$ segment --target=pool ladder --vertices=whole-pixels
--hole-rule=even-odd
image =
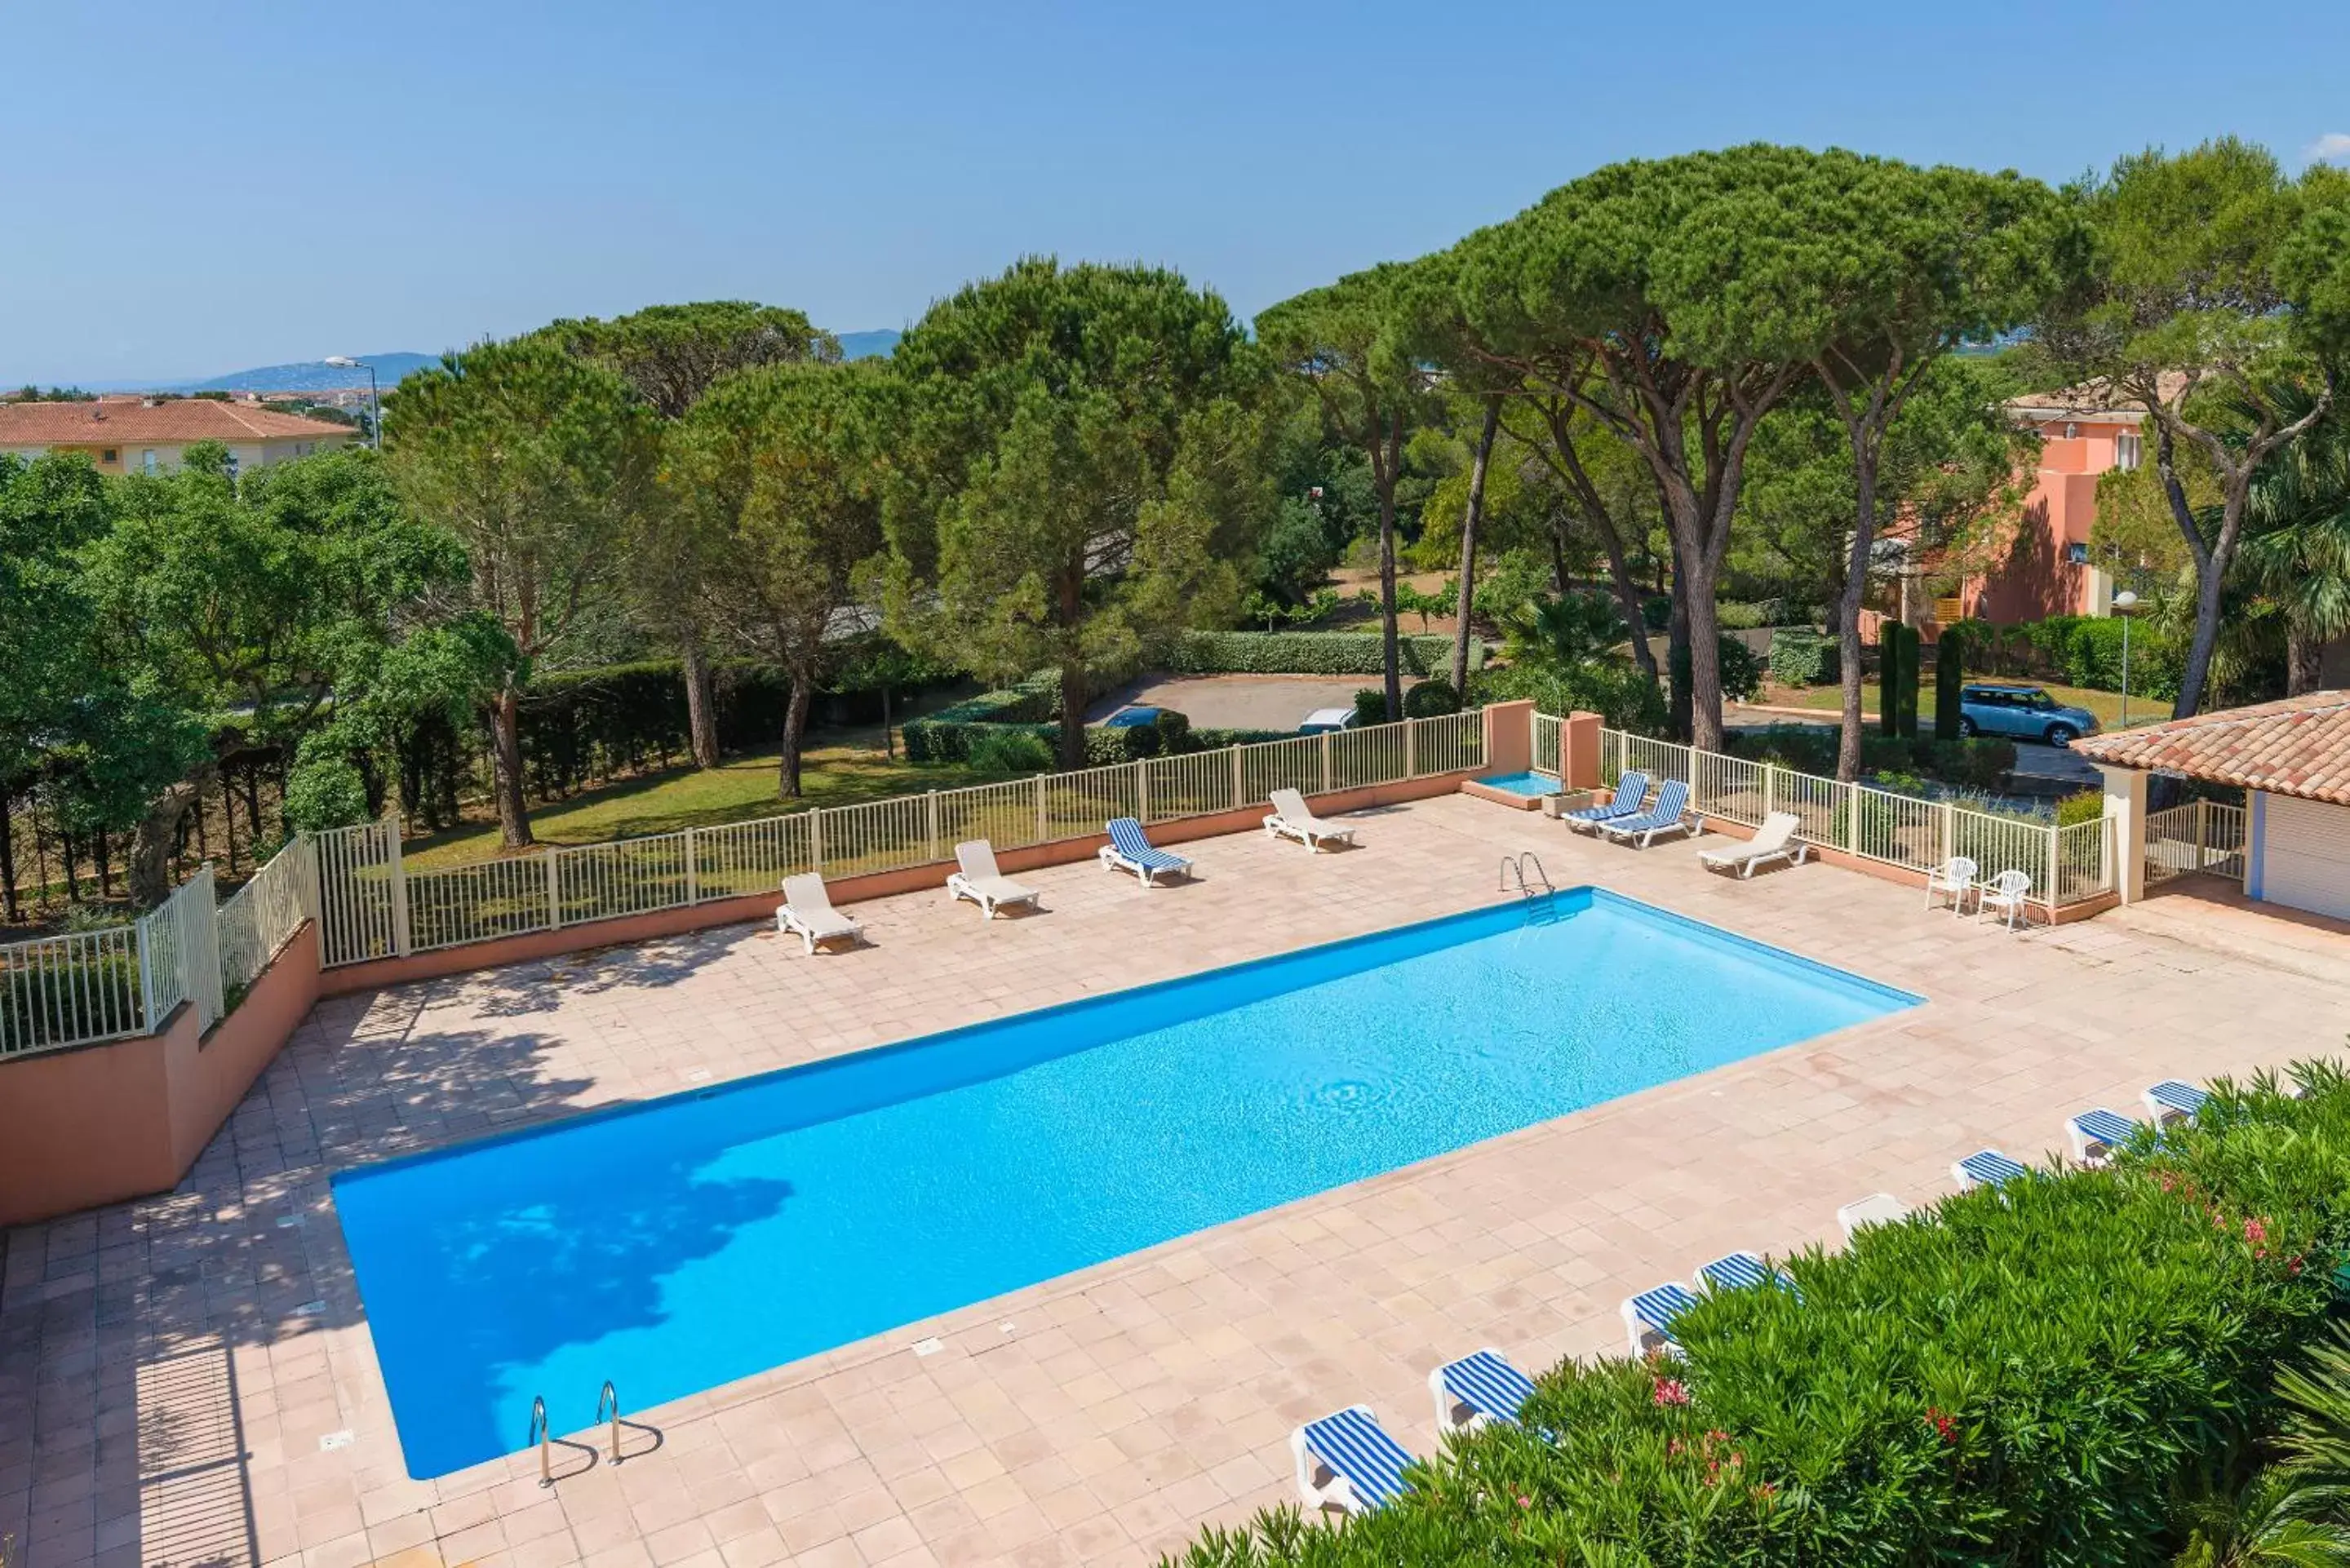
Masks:
[[[534,1443],[538,1449],[540,1459],[540,1488],[548,1488],[554,1484],[551,1452],[553,1441],[546,1401],[543,1396],[534,1397],[526,1448]],[[616,1466],[624,1460],[621,1446],[621,1412],[614,1381],[607,1379],[599,1391],[594,1420],[600,1423],[609,1420],[610,1463]]]
[[[1498,888],[1504,890],[1513,888],[1524,898],[1530,899],[1536,896],[1537,887],[1543,895],[1554,894],[1555,890],[1534,851],[1526,850],[1513,857],[1505,856],[1502,860]],[[1532,876],[1527,874],[1531,866]]]

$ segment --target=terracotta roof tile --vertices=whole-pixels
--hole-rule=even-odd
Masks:
[[[164,400],[150,406],[136,399],[104,399],[94,401],[33,401],[0,403],[0,447],[104,444],[131,446],[142,443],[182,443],[207,440],[245,443],[256,440],[312,440],[356,434],[351,427],[219,400],[192,399]]]
[[[2193,778],[2334,804],[2350,805],[2350,691],[2330,691],[2090,737],[2075,742],[2073,750],[2093,762],[2179,774]]]

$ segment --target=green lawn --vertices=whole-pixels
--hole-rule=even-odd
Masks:
[[[2058,704],[2085,708],[2096,715],[2101,724],[2111,729],[2122,723],[2122,699],[2117,693],[2044,682],[2030,682],[2043,687]],[[1835,685],[1798,690],[1769,689],[1762,701],[1773,706],[1793,706],[1834,711],[1841,707],[1841,689]],[[2169,716],[2168,702],[2133,693],[2128,703],[2128,721],[2133,727]],[[1935,712],[1935,690],[1930,680],[1920,683],[1918,704],[1921,725]],[[1863,685],[1863,711],[1872,717],[1879,711],[1877,684],[1872,680]]]
[[[810,806],[846,806],[881,797],[983,783],[985,777],[961,764],[915,764],[884,756],[879,728],[875,726],[858,731],[832,732],[804,753],[802,799],[787,803],[777,796],[777,751],[730,757],[713,771],[681,769],[640,777],[533,807],[533,831],[542,845],[581,845],[776,815]],[[413,867],[443,867],[494,858],[500,853],[495,820],[466,824],[406,846],[403,857]]]

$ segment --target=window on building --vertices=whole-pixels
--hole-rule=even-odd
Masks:
[[[2135,472],[2141,466],[2143,452],[2142,436],[2137,432],[2123,432],[2116,437],[2116,466],[2125,472]]]
[[[142,449],[141,466],[144,472],[154,475],[158,471],[157,454],[155,449]]]
[[[2068,440],[2078,438],[2078,426],[2076,422],[2067,421],[2064,428],[2064,437]]]
[[[102,462],[109,463],[119,462],[119,449],[102,449]]]
[[[2088,562],[2088,545],[2084,542],[2068,542],[2065,547],[2065,558],[2068,564],[2077,566],[2085,566]]]

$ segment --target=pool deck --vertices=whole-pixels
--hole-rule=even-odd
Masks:
[[[1435,1363],[1490,1344],[1528,1368],[1622,1346],[1621,1299],[1737,1246],[1778,1252],[1834,1241],[1836,1206],[1878,1189],[1917,1203],[1950,1189],[1949,1163],[1986,1144],[2026,1158],[2060,1145],[2064,1116],[2099,1104],[2130,1115],[2150,1080],[2206,1077],[2340,1050],[2350,1014],[2333,971],[2198,931],[2235,913],[2164,897],[2159,920],[2102,919],[2022,935],[1922,909],[1916,890],[1817,864],[1734,880],[1703,873],[1683,841],[1638,851],[1575,837],[1560,824],[1455,795],[1359,815],[1363,848],[1318,856],[1251,834],[1198,843],[1199,881],[1149,891],[1087,865],[1035,872],[1045,912],[988,923],[932,892],[858,905],[873,944],[819,958],[748,926],[323,1002],[175,1194],[7,1232],[0,1282],[0,1533],[17,1535],[22,1568],[357,1568],[360,1565],[653,1568],[1150,1562],[1209,1522],[1232,1523],[1293,1495],[1286,1436],[1299,1420],[1365,1401],[1409,1448],[1435,1446],[1425,1378]],[[552,1490],[522,1456],[428,1482],[408,1480],[328,1185],[348,1165],[1493,902],[1500,857],[1532,846],[1560,887],[1588,881],[1926,995],[1928,1005],[1594,1107],[631,1417],[619,1467],[558,1447]]]

